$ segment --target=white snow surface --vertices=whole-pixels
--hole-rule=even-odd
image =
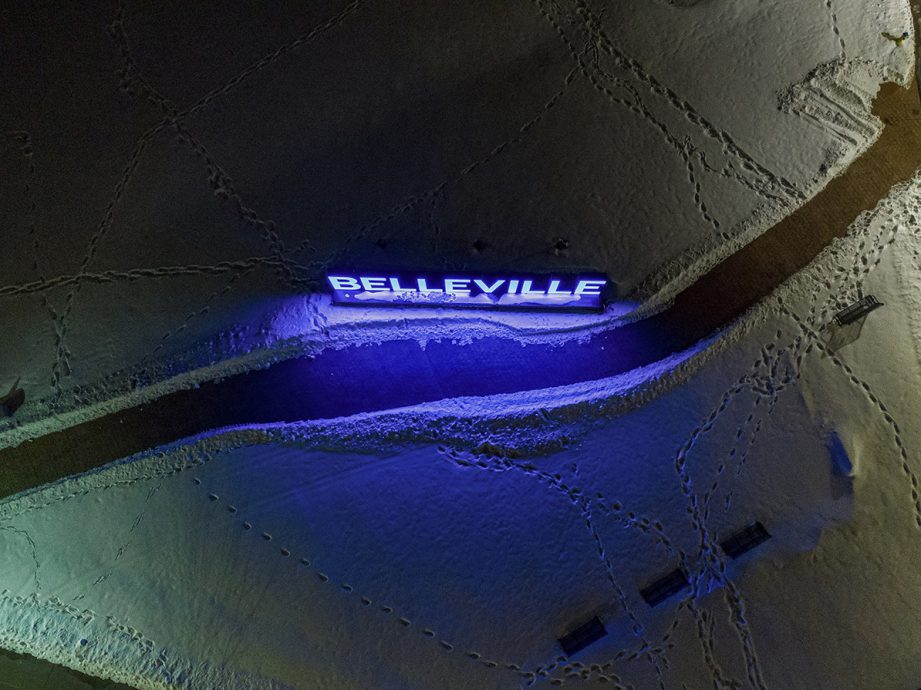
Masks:
[[[918,568],[905,567],[921,558],[921,504],[917,487],[921,442],[918,417],[921,256],[921,175],[898,188],[809,265],[707,348],[617,379],[524,394],[442,402],[339,420],[216,430],[0,502],[0,645],[143,688],[435,688],[588,687],[679,688],[724,687],[897,690],[921,683]],[[562,658],[555,639],[595,614],[604,621],[609,635],[570,660]],[[638,591],[681,564],[689,570],[693,587],[652,609]],[[773,538],[736,561],[728,559],[716,544],[758,519]],[[860,295],[872,293],[886,305],[850,328],[833,326],[833,313]]]
[[[611,326],[657,308],[720,259],[758,235],[820,189],[874,140],[881,125],[868,109],[881,81],[906,82],[913,66],[911,40],[899,47],[882,36],[912,26],[905,0],[825,0],[795,5],[779,0],[682,2],[547,0],[513,3],[366,2],[141,4],[129,0],[114,6],[10,8],[4,33],[13,59],[0,116],[0,389],[21,376],[28,400],[14,419],[0,419],[0,445],[7,445],[189,385],[329,347],[395,337],[438,338],[449,328],[468,338],[501,331],[513,338]],[[334,309],[316,287],[327,267],[337,264],[482,271],[601,270],[616,284],[620,299],[596,317],[509,316]]]

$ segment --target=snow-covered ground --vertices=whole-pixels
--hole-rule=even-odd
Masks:
[[[66,424],[191,383],[343,342],[403,336],[399,328],[366,328],[379,318],[406,325],[419,338],[437,337],[446,319],[470,336],[496,330],[603,326],[641,306],[651,310],[812,195],[874,139],[881,125],[868,111],[880,81],[906,81],[912,68],[912,39],[900,46],[882,36],[912,27],[905,0],[786,2],[681,2],[548,0],[514,3],[341,2],[306,3],[123,3],[62,8],[55,4],[4,9],[4,48],[10,56],[0,118],[0,388],[21,377],[29,398],[15,420],[0,419],[0,436],[17,423]],[[315,289],[328,265],[341,264],[490,271],[603,270],[617,286],[620,300],[596,320],[533,320],[452,314],[436,319],[396,312],[376,317],[353,310],[335,311]],[[8,440],[49,430],[40,424]]]
[[[216,431],[0,503],[0,644],[144,688],[504,688],[529,686],[676,688],[724,687],[897,690],[921,684],[918,561],[921,556],[921,503],[917,487],[921,443],[917,392],[921,386],[921,246],[921,177],[901,186],[818,258],[719,339],[643,372],[558,390],[440,403],[332,421]],[[555,639],[594,614],[604,620],[609,635],[570,661],[560,661]],[[680,565],[689,569],[693,588],[651,609],[638,590]],[[773,538],[737,561],[728,560],[716,544],[757,519]],[[870,292],[886,305],[845,330],[831,324],[836,309]]]
[[[29,400],[14,419],[0,419],[0,447],[187,385],[306,353],[395,338],[467,340],[488,335],[545,342],[569,339],[647,313],[810,197],[875,139],[882,125],[868,111],[879,82],[908,80],[914,47],[884,38],[912,28],[906,2],[670,0],[395,3],[343,2],[116,5],[3,9],[7,75],[0,130],[0,390],[21,375]],[[674,358],[613,379],[505,396],[457,399],[331,421],[217,430],[0,502],[0,646],[146,688],[476,688],[547,687],[898,689],[921,686],[918,559],[921,555],[919,387],[921,383],[921,178],[896,190],[812,264],[722,335]],[[602,315],[522,315],[443,311],[335,309],[316,289],[327,265],[345,264],[490,271],[601,270],[615,282],[620,298]],[[557,638],[597,614],[609,635],[571,660],[560,660]],[[651,609],[638,591],[680,565],[691,574],[692,588]],[[757,519],[773,538],[737,561],[725,558],[717,543]],[[862,324],[842,329],[830,325],[834,311],[865,292],[886,303]]]

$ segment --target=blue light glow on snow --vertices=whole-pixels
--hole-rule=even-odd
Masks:
[[[353,272],[339,271],[328,275],[327,279],[332,291],[334,303],[376,306],[402,306],[409,305],[496,308],[600,309],[608,281],[604,275],[595,273],[561,276],[548,275],[431,273]]]

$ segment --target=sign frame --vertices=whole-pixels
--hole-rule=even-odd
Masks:
[[[334,305],[382,308],[426,308],[473,309],[509,311],[601,312],[610,298],[613,287],[605,274],[596,271],[574,272],[522,272],[506,273],[467,271],[413,271],[375,268],[356,271],[349,269],[328,269],[325,281]]]

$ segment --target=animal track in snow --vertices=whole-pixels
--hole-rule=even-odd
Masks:
[[[314,569],[309,558],[303,557],[299,559],[302,567],[312,569],[317,579],[324,584],[330,584],[340,591],[358,597],[362,605],[370,608],[374,601],[367,596],[357,593],[351,584],[334,582],[328,574]],[[507,670],[517,670],[517,676],[531,681],[536,675],[529,672],[521,672],[519,665],[507,663],[503,664],[487,659],[477,652],[465,652],[464,656],[469,659],[474,660],[486,667],[496,669],[501,667]],[[403,628],[415,627],[410,619],[397,613],[392,606],[384,604],[379,606],[380,612],[387,616],[394,616],[398,625]],[[452,652],[456,649],[456,645],[441,638],[430,628],[421,628],[422,635],[437,642],[440,648],[448,652]],[[212,503],[217,503],[217,494],[210,492],[206,492],[205,497]],[[287,558],[292,554],[288,548],[281,548],[278,553],[283,558]],[[252,530],[254,526],[250,521],[243,521],[243,527],[248,531]],[[262,531],[261,535],[263,540],[271,541],[272,537],[268,532]],[[193,477],[193,484],[201,486],[201,481]]]

